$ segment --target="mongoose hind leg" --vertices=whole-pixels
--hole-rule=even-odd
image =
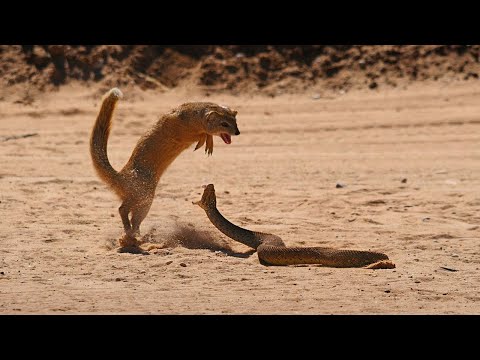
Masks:
[[[120,207],[119,210],[124,226],[125,234],[119,241],[121,247],[120,252],[131,252],[136,253],[141,243],[136,237],[140,235],[140,226],[142,221],[144,220],[148,213],[152,204],[154,197],[154,191],[142,195],[140,199],[132,197],[124,201]],[[131,214],[131,218],[129,220],[129,214]]]
[[[140,225],[147,215],[149,211],[153,201],[154,196],[152,195],[147,197],[144,201],[132,208],[131,213],[132,213],[131,220],[131,226],[132,224],[131,233],[132,236],[140,236]]]
[[[119,212],[121,217],[124,228],[125,234],[119,241],[121,247],[121,251],[124,252],[123,250],[128,252],[132,252],[126,250],[129,248],[134,248],[139,246],[139,243],[135,237],[135,233],[132,228],[131,222],[129,218],[129,215],[132,211],[135,202],[131,197],[130,199],[124,200],[122,204],[119,208]]]
[[[120,207],[119,208],[119,213],[121,217],[124,228],[126,234],[129,234],[131,231],[131,224],[129,219],[129,215],[131,207],[131,203],[128,201],[124,201]]]

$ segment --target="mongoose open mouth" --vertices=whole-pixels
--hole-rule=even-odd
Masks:
[[[227,144],[231,144],[231,136],[229,134],[225,133],[221,133],[220,136],[225,143]]]

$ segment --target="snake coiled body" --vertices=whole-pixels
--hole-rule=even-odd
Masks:
[[[344,268],[351,267],[363,267],[372,269],[389,268],[395,268],[395,264],[389,260],[388,256],[382,253],[369,251],[349,250],[342,250],[325,247],[287,247],[281,238],[275,235],[271,234],[252,231],[242,228],[232,223],[223,216],[218,210],[216,206],[216,199],[215,190],[213,184],[209,184],[205,189],[201,200],[195,203],[204,209],[209,219],[216,228],[230,238],[254,249],[256,249],[260,262],[265,265],[275,265],[279,266],[286,265],[315,264],[319,264],[324,266]]]

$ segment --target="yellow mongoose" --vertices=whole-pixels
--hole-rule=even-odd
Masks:
[[[231,135],[239,135],[236,119],[237,112],[227,107],[208,102],[185,103],[162,116],[152,129],[142,136],[135,147],[129,160],[122,170],[118,172],[111,166],[107,156],[107,143],[110,130],[112,116],[117,102],[124,94],[117,88],[113,88],[104,95],[102,104],[91,134],[90,143],[90,152],[94,166],[100,178],[113,189],[122,201],[119,211],[126,235],[120,241],[120,245],[125,248],[139,246],[135,237],[139,232],[139,227],[150,209],[158,182],[162,174],[180,153],[197,141],[196,150],[205,145],[205,152],[211,155],[213,151],[213,135],[220,136],[226,144],[231,144]]]

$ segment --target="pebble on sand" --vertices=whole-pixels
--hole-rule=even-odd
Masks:
[[[344,188],[346,185],[343,183],[339,182],[336,184],[336,188]]]

